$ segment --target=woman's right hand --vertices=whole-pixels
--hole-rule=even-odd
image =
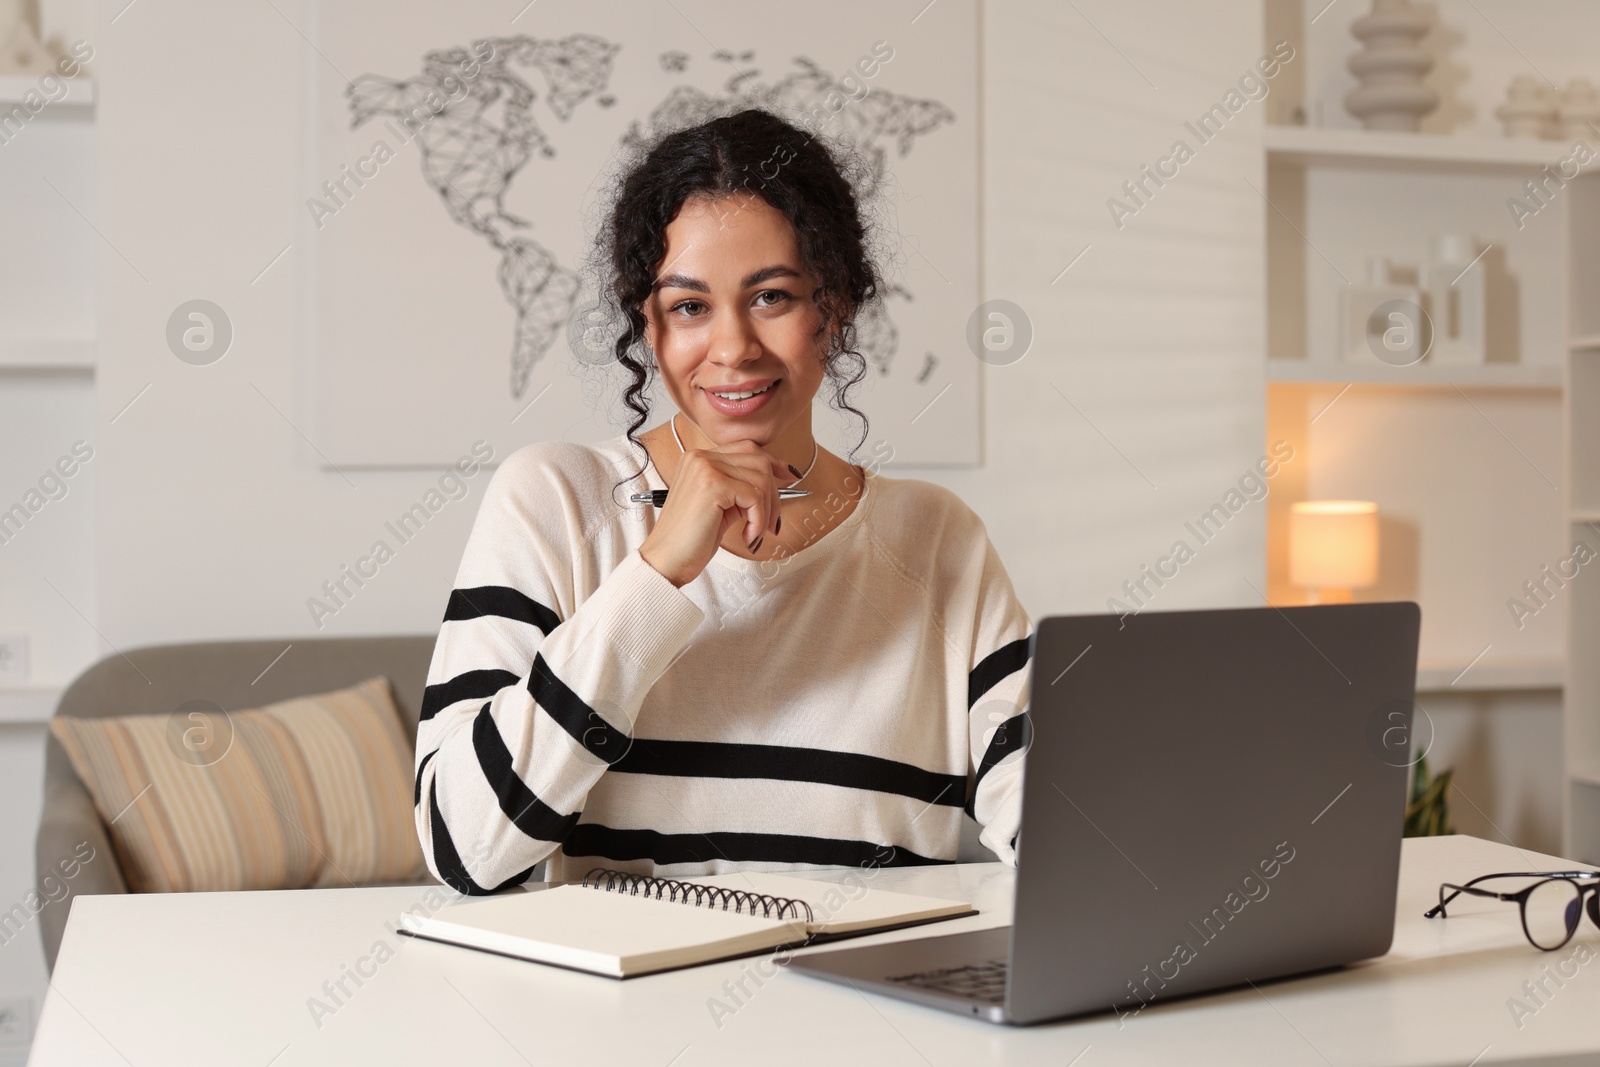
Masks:
[[[717,450],[686,450],[678,463],[667,500],[639,551],[648,564],[679,588],[693,580],[704,570],[728,531],[742,524],[743,539],[753,552],[768,531],[777,531],[779,479],[792,480],[791,469],[753,441],[735,441]]]

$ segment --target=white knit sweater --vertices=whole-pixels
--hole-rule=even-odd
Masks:
[[[637,552],[657,518],[653,507],[626,503],[629,492],[665,487],[653,465],[613,490],[645,457],[621,435],[599,446],[541,442],[508,456],[488,486],[464,555],[432,658],[417,743],[416,823],[429,868],[462,893],[481,893],[526,880],[545,859],[548,879],[578,878],[592,866],[671,875],[842,866],[947,863],[956,857],[963,809],[984,826],[980,839],[1006,862],[1015,862],[1032,627],[980,519],[951,492],[928,482],[868,473],[865,494],[845,521],[782,561],[747,561],[720,548],[702,574],[679,590]],[[796,508],[784,518],[814,532],[822,525]],[[835,496],[802,498],[813,510],[845,505]]]

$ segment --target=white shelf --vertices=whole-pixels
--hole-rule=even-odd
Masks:
[[[1455,662],[1425,661],[1419,663],[1416,687],[1418,693],[1467,693],[1474,692],[1563,688],[1565,683],[1565,664],[1558,660],[1497,661],[1481,659],[1469,668],[1467,661]]]
[[[1320,164],[1347,165],[1355,163],[1403,168],[1537,169],[1566,157],[1571,151],[1570,142],[1417,134],[1344,129],[1270,125],[1264,128],[1264,142],[1270,162],[1285,162],[1301,165]]]
[[[1563,367],[1559,365],[1487,364],[1480,366],[1454,366],[1423,363],[1407,367],[1317,362],[1298,359],[1268,359],[1268,381],[1294,383],[1338,385],[1349,384],[1414,388],[1445,388],[1513,390],[1561,390],[1563,386]]]
[[[1600,510],[1594,509],[1577,509],[1570,513],[1570,520],[1575,523],[1591,523],[1600,524]]]
[[[1600,334],[1575,336],[1569,339],[1569,349],[1575,352],[1600,350]]]
[[[8,370],[50,370],[93,371],[95,366],[95,345],[93,340],[60,338],[0,338],[0,372]]]
[[[96,83],[90,78],[81,75],[74,78],[57,78],[67,89],[66,95],[57,101],[49,102],[33,117],[42,119],[63,111],[79,114],[92,108],[96,100]],[[9,112],[12,106],[21,105],[25,96],[32,91],[49,101],[40,86],[41,75],[13,75],[0,75],[0,107]]]
[[[52,716],[63,690],[56,688],[20,688],[0,688],[0,725],[38,724],[47,723]]]

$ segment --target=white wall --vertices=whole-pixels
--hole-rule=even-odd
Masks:
[[[1012,300],[1030,312],[1037,333],[1032,353],[1014,365],[986,370],[985,465],[979,470],[909,472],[948,484],[982,514],[1025,603],[1032,612],[1096,611],[1185,534],[1183,524],[1219,500],[1263,451],[1262,199],[1261,103],[1248,105],[1212,143],[1201,146],[1183,125],[1214,105],[1263,52],[1260,4],[1216,3],[1199,8],[1092,3],[1072,5],[991,4],[986,25],[985,296]],[[1262,589],[1264,510],[1253,504],[1157,594],[1153,608],[1260,603],[1247,581]],[[1118,229],[1106,201],[1183,137],[1197,148],[1197,156]],[[1064,275],[1059,274],[1088,245],[1090,250]]]
[[[330,472],[301,433],[310,427],[307,375],[299,354],[306,328],[299,299],[303,250],[294,249],[258,279],[259,272],[300,235],[306,195],[305,91],[309,64],[322,62],[295,29],[308,25],[305,5],[224,5],[184,3],[132,9],[102,36],[101,183],[103,229],[139,270],[112,256],[101,257],[101,357],[98,390],[102,425],[148,385],[148,391],[103,435],[100,549],[104,630],[112,641],[131,644],[240,636],[316,634],[305,602],[380,537],[383,522],[414,503],[436,476],[425,472]],[[475,505],[465,501],[449,506],[321,631],[327,635],[428,630],[438,619]],[[232,318],[233,347],[222,361],[202,368],[179,362],[165,346],[165,323],[176,305],[194,298],[212,299]],[[101,5],[102,27],[117,5]]]

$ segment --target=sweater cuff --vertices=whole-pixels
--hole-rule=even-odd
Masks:
[[[602,638],[639,666],[653,684],[672,662],[704,619],[704,612],[684,592],[656,570],[634,548],[600,584],[583,607],[600,621],[593,636]]]

